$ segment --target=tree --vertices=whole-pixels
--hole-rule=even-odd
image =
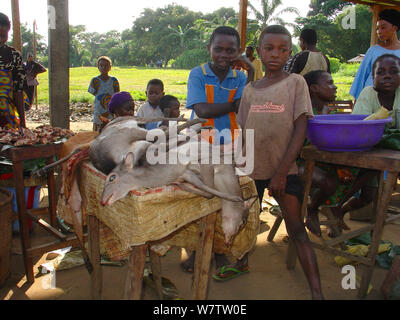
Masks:
[[[290,26],[295,27],[295,25],[291,23],[285,22],[280,16],[284,13],[293,13],[299,16],[299,12],[297,8],[293,7],[287,7],[275,14],[275,12],[280,5],[282,5],[282,0],[260,0],[261,4],[261,11],[257,10],[252,3],[248,4],[251,10],[256,16],[256,20],[260,29],[262,30],[266,27],[271,23],[278,24],[285,26]]]
[[[330,19],[325,15],[321,13],[311,16],[297,18],[295,22],[299,25],[296,29],[296,34],[298,37],[302,28],[310,28],[316,30],[318,35],[318,40],[317,47],[325,54],[337,58],[343,62],[354,57],[361,53],[365,53],[369,47],[370,43],[370,38],[372,14],[369,10],[369,6],[359,5],[355,5],[356,19],[356,29],[352,30],[353,29],[344,30],[342,26],[342,19],[348,14],[345,11],[338,13],[336,17]]]
[[[331,17],[333,16],[342,10],[345,6],[349,5],[350,4],[340,0],[311,0],[310,6],[310,10],[307,15],[310,16],[321,14],[327,17]]]

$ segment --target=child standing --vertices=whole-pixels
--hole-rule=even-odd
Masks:
[[[164,117],[167,118],[179,118],[180,116],[180,103],[178,99],[174,96],[170,95],[166,95],[162,97],[162,98],[159,105]],[[165,120],[158,123],[158,127],[161,126],[169,126],[168,120]]]
[[[373,86],[365,87],[361,92],[357,100],[353,110],[353,114],[372,114],[378,111],[382,106],[388,110],[393,120],[390,126],[394,129],[396,116],[395,111],[400,110],[400,58],[392,54],[384,54],[376,59],[372,67]],[[378,172],[371,170],[361,169],[357,177],[348,193],[344,196],[341,202],[334,207],[330,208],[334,214],[344,226],[343,218],[345,214],[350,211],[359,209],[371,203],[376,196],[378,184],[376,178]],[[359,196],[354,195],[360,189]]]
[[[238,121],[243,130],[254,129],[255,148],[254,161],[254,172],[249,176],[255,180],[259,198],[263,198],[264,189],[268,188],[270,193],[277,201],[282,211],[289,237],[295,244],[300,262],[307,278],[311,291],[313,299],[323,299],[316,257],[306,232],[301,216],[301,203],[303,199],[303,188],[296,164],[296,158],[298,157],[306,137],[307,125],[307,119],[313,115],[309,92],[305,81],[302,76],[295,74],[290,75],[283,71],[285,65],[291,54],[292,41],[290,33],[283,26],[273,25],[263,30],[260,36],[257,52],[261,59],[266,71],[266,76],[261,80],[248,84],[244,90],[238,114]]]
[[[234,138],[234,130],[239,128],[236,119],[236,115],[244,87],[248,81],[253,80],[254,76],[254,68],[251,62],[244,56],[240,56],[240,37],[237,31],[231,27],[223,26],[215,29],[211,35],[210,42],[207,47],[211,57],[212,63],[205,63],[191,70],[188,81],[187,108],[192,110],[191,120],[198,117],[209,120],[201,126],[210,126],[216,128],[211,133],[210,142],[217,144],[227,144],[232,142]],[[193,272],[195,252],[187,260],[181,264],[182,268],[186,271]],[[230,263],[226,256],[216,253],[215,255],[217,269]],[[248,77],[242,72],[231,68],[238,63],[243,64],[248,68]],[[233,277],[247,271],[247,265],[245,270],[238,270],[238,272],[229,276]],[[225,280],[230,279],[227,276]]]
[[[147,118],[154,118],[163,117],[163,114],[159,106],[161,98],[164,96],[164,85],[162,81],[158,79],[153,79],[148,82],[146,90],[146,94],[148,101],[140,107],[137,113],[136,117]],[[158,122],[153,122],[151,123],[147,123],[145,126],[146,129],[149,130],[157,128]]]
[[[108,76],[112,65],[111,59],[105,56],[100,56],[97,61],[97,66],[100,72],[99,76],[93,78],[90,83],[88,90],[88,92],[95,96],[94,106],[93,121],[93,131],[99,131],[102,123],[99,117],[103,113],[107,112],[108,108],[108,104],[113,94],[120,91],[120,87],[117,78]]]

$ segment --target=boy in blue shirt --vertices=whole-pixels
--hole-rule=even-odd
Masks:
[[[212,33],[208,47],[212,62],[203,64],[191,70],[188,81],[187,108],[192,110],[191,120],[198,117],[209,120],[201,125],[215,127],[215,130],[211,130],[209,141],[214,144],[227,144],[233,142],[234,138],[234,130],[239,128],[236,119],[236,113],[238,109],[242,93],[246,83],[253,80],[254,76],[254,68],[250,61],[244,56],[240,55],[240,37],[237,31],[231,27],[223,26],[215,29]],[[215,253],[216,263],[217,269],[230,263],[225,255]],[[188,260],[181,264],[184,270],[189,272],[193,272],[194,260],[195,255],[192,253]],[[248,71],[248,77],[242,72],[231,68],[238,64],[244,65]],[[247,269],[242,271],[247,273]]]

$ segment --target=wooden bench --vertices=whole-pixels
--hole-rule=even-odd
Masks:
[[[336,113],[341,114],[345,114],[352,113],[352,112],[354,105],[353,101],[351,100],[339,100],[335,101],[331,104],[329,104],[330,109],[336,111]]]

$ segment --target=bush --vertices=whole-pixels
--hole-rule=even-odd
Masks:
[[[174,68],[183,69],[191,69],[209,60],[209,55],[206,49],[191,49],[193,50],[188,50],[183,53],[178,57],[173,65]]]
[[[342,64],[338,72],[341,76],[355,77],[356,74],[360,66],[360,63],[355,63],[351,64],[350,63],[346,64]]]
[[[339,70],[341,66],[340,60],[336,58],[332,57],[329,57],[328,55],[328,57],[330,64],[330,68],[331,74],[333,73],[337,73]]]

